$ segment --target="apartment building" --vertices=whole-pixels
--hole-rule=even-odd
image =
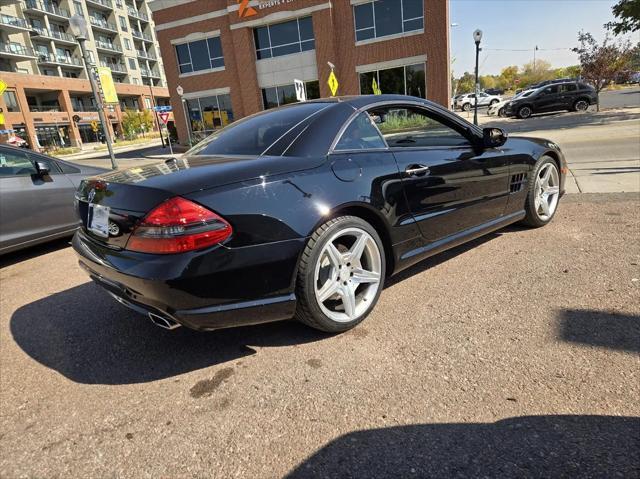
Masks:
[[[168,102],[168,94],[162,61],[147,0],[3,0],[0,4],[0,77],[9,87],[0,100],[0,107],[4,110],[5,124],[0,126],[0,130],[14,132],[0,136],[1,142],[13,134],[23,137],[36,149],[46,149],[53,146],[82,146],[99,138],[89,125],[97,119],[96,105],[87,79],[80,48],[69,27],[69,18],[73,15],[82,15],[88,22],[88,32],[86,45],[92,65],[110,67],[121,104],[110,106],[106,112],[110,123],[107,127],[118,135],[123,109],[143,109]]]
[[[447,106],[450,98],[449,21],[448,0],[155,0],[150,3],[164,63],[179,139],[184,142],[189,136],[202,137],[232,120],[269,108],[296,101],[294,79],[305,81],[307,98],[329,97],[331,93],[327,83],[332,65],[339,84],[337,95],[371,94],[379,88],[382,93],[401,93],[426,98]],[[176,91],[179,85],[185,93],[180,97]]]

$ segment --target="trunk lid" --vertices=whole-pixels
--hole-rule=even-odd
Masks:
[[[150,211],[164,201],[175,196],[184,196],[190,193],[238,182],[317,167],[324,162],[326,158],[260,157],[229,157],[194,156],[169,160],[124,170],[111,171],[83,180],[77,191],[75,204],[77,213],[82,222],[82,230],[95,241],[117,248],[124,248],[135,225]],[[108,207],[108,236],[101,234],[94,228],[90,228],[90,223],[95,226],[94,219],[99,217]]]

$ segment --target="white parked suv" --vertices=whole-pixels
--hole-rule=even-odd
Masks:
[[[516,99],[520,98],[524,98],[532,94],[537,89],[529,89],[520,92],[513,97],[499,102],[492,103],[489,107],[487,111],[487,115],[491,116],[495,116],[506,117],[506,107],[509,102]]]
[[[475,93],[469,93],[461,96],[457,99],[454,106],[459,109],[464,111],[468,111],[475,106]],[[490,95],[486,93],[482,92],[478,94],[478,106],[490,106],[503,100],[499,95]]]

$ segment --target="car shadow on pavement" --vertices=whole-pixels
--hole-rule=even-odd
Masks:
[[[293,470],[286,478],[336,478],[349,477],[360,478],[431,477],[436,478],[459,477],[485,477],[498,478],[523,477],[637,477],[640,472],[640,417],[626,417],[575,415],[553,416],[510,417],[494,423],[439,424],[411,425],[359,431],[341,436],[325,446]]]
[[[153,325],[143,316],[129,310],[115,301],[96,285],[90,282],[44,298],[19,308],[11,318],[10,329],[14,339],[21,349],[35,360],[78,383],[111,385],[141,383],[159,380],[255,354],[253,347],[278,347],[313,342],[329,336],[293,321],[289,321],[208,332],[196,332],[183,327],[172,331],[164,330]]]
[[[612,311],[582,310],[575,310],[571,309],[561,311],[559,316],[558,333],[559,338],[565,341],[615,350],[640,353],[640,316],[623,314]]]
[[[71,234],[69,237],[59,239],[10,253],[0,256],[0,269],[18,263],[65,248],[70,247]]]

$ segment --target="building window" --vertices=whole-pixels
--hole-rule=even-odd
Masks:
[[[82,5],[80,1],[74,0],[73,5],[74,5],[75,13],[79,15],[83,16],[83,14]]]
[[[217,129],[225,126],[234,121],[230,95],[225,94],[186,100],[190,122],[191,130],[196,139],[202,139]]]
[[[271,25],[254,29],[254,36],[257,60],[298,53],[315,49],[315,42],[311,16],[285,22]]]
[[[296,94],[294,84],[286,85],[262,89],[262,93],[264,109],[268,109],[273,108],[287,104],[297,102]],[[313,99],[320,98],[319,85],[319,81],[313,81],[305,82],[305,88],[307,99]]]
[[[151,99],[146,97],[144,98],[145,104],[145,108],[147,109],[151,109],[152,107],[151,103]]]
[[[129,65],[130,69],[135,70],[137,69],[136,62],[137,61],[133,58],[129,58],[128,61],[129,61]]]
[[[127,20],[125,17],[121,16],[119,16],[119,20],[120,26],[122,31],[126,32],[128,31]]]
[[[7,112],[21,112],[17,101],[16,93],[13,91],[5,91],[3,95],[5,103],[7,107]]]
[[[362,95],[373,94],[373,80],[375,79],[378,86],[382,93],[389,94],[400,94],[413,96],[422,98],[426,98],[426,86],[425,63],[363,73],[360,73],[360,90]]]
[[[360,41],[424,29],[423,0],[377,0],[354,6],[354,13],[356,36],[356,41]]]
[[[131,50],[131,44],[129,40],[130,39],[124,38],[124,42],[126,50]]]
[[[176,51],[180,73],[187,73],[224,67],[224,61],[220,36],[176,45]]]

